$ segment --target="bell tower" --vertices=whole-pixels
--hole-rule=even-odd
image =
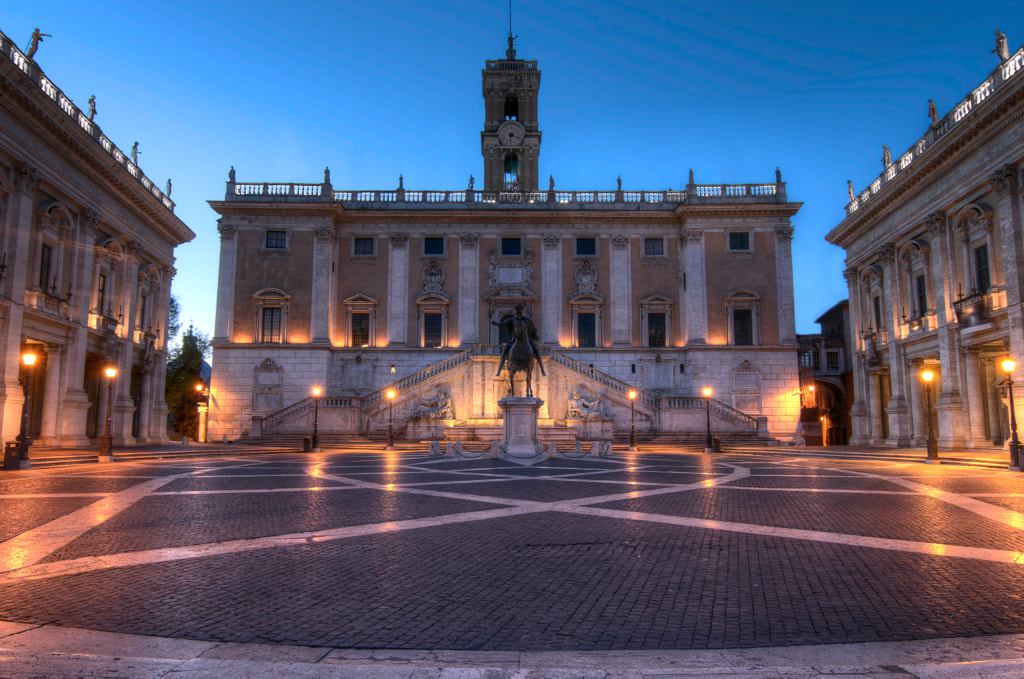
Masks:
[[[536,192],[538,188],[538,160],[541,137],[537,122],[538,96],[541,75],[536,61],[517,60],[513,37],[510,33],[505,59],[487,61],[482,73],[483,95],[485,102],[485,122],[481,137],[481,148],[484,161],[484,190],[490,192]]]

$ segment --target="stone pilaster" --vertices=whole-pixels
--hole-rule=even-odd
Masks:
[[[909,382],[908,394],[909,398],[913,423],[913,436],[911,440],[911,445],[925,447],[927,439],[927,422],[925,410],[925,396],[921,380],[917,377],[921,370],[921,362],[916,360],[911,362],[908,368]]]
[[[214,336],[213,341],[232,342],[233,336],[234,290],[237,249],[236,226],[220,223],[218,227],[220,235],[220,253],[216,310]]]
[[[886,440],[883,438],[882,417],[880,379],[880,374],[876,371],[867,373],[868,399],[868,410],[870,425],[870,438],[869,442],[874,445],[879,445],[884,444]]]
[[[45,348],[47,356],[46,360],[43,391],[41,395],[42,411],[40,442],[47,446],[56,443],[57,431],[57,414],[61,411],[60,396],[60,380],[62,357],[64,353],[64,347],[60,345],[48,344]]]
[[[776,227],[775,251],[776,273],[776,283],[778,299],[779,327],[779,340],[780,344],[796,346],[797,342],[795,324],[792,244],[794,229],[791,225]]]
[[[610,315],[612,347],[628,347],[632,345],[632,296],[630,256],[630,237],[623,235],[615,235],[610,238],[611,243],[610,254]]]
[[[887,445],[898,446],[905,446],[909,444],[910,434],[907,403],[905,394],[906,382],[902,349],[897,342],[899,322],[895,285],[898,278],[898,264],[895,260],[894,248],[886,245],[878,254],[878,262],[883,269],[882,282],[882,301],[887,308],[883,310],[883,319],[886,324],[888,348],[888,362],[891,389],[890,398],[886,406],[889,435],[885,441]]]
[[[1022,291],[1024,291],[1024,224],[1021,213],[1021,198],[1017,193],[1020,186],[1018,172],[1014,166],[1008,164],[992,175],[988,180],[996,193],[1005,285],[1010,344],[1009,352],[1019,363],[1024,360],[1024,318],[1022,318]]]
[[[150,430],[151,426],[151,417],[153,405],[152,382],[152,369],[144,369],[141,374],[139,401],[138,426],[138,443],[146,443],[151,442]]]
[[[408,268],[409,264],[408,239],[407,234],[394,234],[390,236],[388,280],[387,330],[388,346],[403,346],[407,345],[408,291]]]
[[[469,346],[480,342],[480,331],[481,321],[479,309],[480,286],[478,234],[462,233],[459,237],[460,249],[459,253],[458,302],[458,332],[462,346]]]
[[[993,445],[1002,446],[1007,437],[1003,430],[1004,419],[1002,413],[1002,406],[998,391],[995,384],[998,374],[996,367],[997,363],[993,358],[984,359],[985,377],[985,394],[988,401],[989,427],[989,435],[987,440]]]
[[[541,237],[543,245],[541,257],[543,300],[541,324],[540,330],[542,343],[552,346],[561,346],[560,338],[562,333],[562,269],[561,265],[562,257],[561,236],[557,234],[546,234]]]
[[[334,228],[330,226],[323,226],[315,230],[311,279],[311,295],[310,336],[312,343],[328,345],[331,343],[332,313],[332,269],[331,264],[335,234]]]
[[[851,369],[854,381],[854,400],[851,406],[851,434],[849,442],[852,445],[866,445],[869,441],[869,425],[866,405],[868,396],[866,385],[866,374],[865,357],[861,350],[861,339],[859,335],[859,320],[862,314],[859,275],[855,268],[849,267],[843,273],[848,286],[848,296],[850,303],[850,326],[847,330],[849,336],[847,340],[850,352]]]
[[[980,359],[976,350],[970,349],[964,351],[966,374],[967,412],[967,422],[968,428],[967,445],[972,448],[985,447],[990,445],[985,436],[985,412],[981,379]]]
[[[684,255],[685,261],[685,271],[687,278],[686,293],[688,344],[702,345],[707,343],[707,307],[706,290],[705,247],[703,230],[696,228],[685,228],[682,234],[685,241]]]

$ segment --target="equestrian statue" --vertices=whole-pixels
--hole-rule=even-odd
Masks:
[[[546,376],[539,348],[537,344],[538,335],[535,325],[530,317],[523,315],[524,306],[518,303],[514,308],[514,314],[505,316],[498,322],[491,320],[492,325],[506,328],[511,339],[502,346],[498,370],[495,376],[499,377],[507,362],[509,373],[509,397],[514,397],[514,377],[517,372],[525,373],[526,384],[525,397],[532,397],[532,371],[534,361],[539,367],[542,375]]]

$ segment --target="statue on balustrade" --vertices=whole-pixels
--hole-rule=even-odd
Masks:
[[[931,127],[937,125],[939,120],[936,105],[933,99],[929,99],[928,106],[928,113],[931,123]]]
[[[329,184],[331,183],[329,167],[325,167],[324,174],[324,179],[323,183],[325,184]]]
[[[40,41],[42,42],[43,37],[53,37],[49,34],[42,34],[39,28],[35,28],[31,36],[29,46],[25,55],[29,58],[33,58],[38,49]],[[1005,35],[1004,37],[1004,44],[1005,42]]]
[[[553,191],[555,187],[555,182],[553,178],[553,174],[549,176],[549,191]]]
[[[236,176],[235,169],[232,165],[229,170],[228,176],[228,180],[231,184],[236,182]]]
[[[848,198],[851,202],[853,201],[855,197],[853,185],[851,180],[848,180]]]
[[[88,120],[93,121],[97,112],[96,107],[96,99],[95,95],[91,95],[88,101],[89,111]]]
[[[433,399],[418,399],[418,404],[416,410],[410,415],[408,419],[454,419],[454,412],[450,398],[446,391],[439,389]]]
[[[131,155],[132,163],[137,166],[138,164],[138,156],[140,152],[138,148],[139,142],[135,141],[133,145],[130,155]]]
[[[582,397],[578,390],[573,392],[568,401],[566,419],[605,419],[608,417],[601,404],[601,396],[597,396],[592,400],[588,400]]]
[[[1010,57],[1008,47],[1007,36],[997,29],[995,32],[996,36],[996,47],[992,52],[997,54],[1001,62],[1007,61]]]
[[[882,157],[883,168],[886,169],[892,164],[891,155],[890,149],[883,143],[883,159]]]
[[[469,191],[473,191],[474,190],[474,186],[475,180],[473,175],[471,174],[469,177],[467,190]]]
[[[166,184],[165,195],[168,197],[170,197],[172,189],[172,181],[169,177]]]

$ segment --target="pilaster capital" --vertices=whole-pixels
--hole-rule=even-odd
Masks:
[[[334,227],[325,225],[317,228],[315,232],[315,241],[319,243],[328,243],[334,240],[336,236],[336,232]]]
[[[784,242],[791,242],[793,239],[795,228],[791,225],[777,226],[775,230],[777,240]]]
[[[41,177],[35,168],[24,162],[17,165],[15,169],[13,180],[14,188],[19,191],[30,194],[34,193],[38,188],[41,181]]]
[[[688,227],[681,230],[681,237],[684,242],[698,243],[703,241],[704,233],[702,229]]]
[[[220,239],[223,241],[233,240],[237,231],[237,227],[233,225],[221,223],[218,219],[218,231],[220,235]]]
[[[844,278],[848,284],[855,283],[858,276],[858,272],[856,268],[852,267],[847,267],[843,272]]]
[[[95,230],[101,219],[99,213],[91,208],[84,208],[80,214],[79,223],[81,230],[89,234],[94,234]]]
[[[556,234],[543,234],[542,236],[543,248],[550,250],[558,248],[561,242],[561,237]]]
[[[942,211],[936,211],[931,214],[924,220],[923,224],[930,234],[935,235],[939,235],[945,232],[947,223],[946,214]]]
[[[45,344],[44,347],[46,352],[48,356],[55,356],[64,354],[66,349],[64,345],[58,344]]]
[[[1018,189],[1019,184],[1018,179],[1018,172],[1015,166],[1011,165],[1005,165],[999,170],[991,175],[988,179],[990,184],[1000,198]]]
[[[139,264],[142,260],[143,252],[141,246],[137,241],[132,240],[127,243],[125,250],[128,262]]]
[[[611,236],[610,240],[613,248],[616,249],[625,249],[629,246],[630,239],[627,235],[617,234]]]
[[[459,235],[460,243],[462,248],[469,249],[477,247],[479,237],[478,234],[472,233],[463,233]]]
[[[886,244],[876,252],[876,257],[879,262],[885,264],[892,263],[895,258],[895,248],[890,244]]]
[[[394,249],[405,249],[407,245],[408,239],[408,234],[391,234],[390,237],[391,247]]]
[[[169,285],[171,281],[174,277],[178,271],[172,266],[167,266],[163,268],[164,281]]]

